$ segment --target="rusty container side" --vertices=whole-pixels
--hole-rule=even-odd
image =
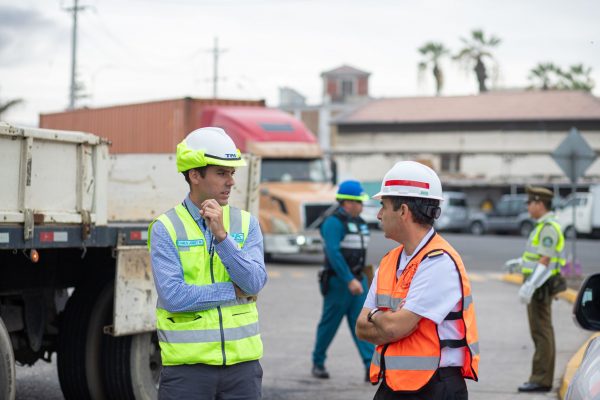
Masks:
[[[183,98],[178,99],[91,109],[80,109],[56,113],[40,114],[39,126],[43,128],[48,128],[81,131],[96,134],[111,141],[110,153],[114,154],[127,153],[174,153],[177,144],[192,130],[200,127],[200,118],[203,107],[209,105],[265,105],[264,100],[247,100],[201,99]]]

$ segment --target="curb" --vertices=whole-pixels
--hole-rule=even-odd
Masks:
[[[558,392],[558,396],[560,399],[564,399],[569,385],[582,361],[585,350],[592,339],[600,335],[600,333],[596,333],[586,340],[576,353],[571,358],[567,364],[562,380],[561,386]],[[576,301],[577,295],[577,291],[569,288],[556,296],[572,304]],[[520,285],[523,281],[523,278],[521,274],[513,273],[504,274],[501,279],[507,282]]]

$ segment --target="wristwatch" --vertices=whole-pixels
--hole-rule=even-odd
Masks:
[[[380,311],[382,311],[379,307],[373,309],[368,313],[367,320],[369,322],[373,322],[372,319],[374,315],[375,314]]]

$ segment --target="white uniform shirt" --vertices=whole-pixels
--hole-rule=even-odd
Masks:
[[[452,259],[446,253],[434,258],[427,258],[421,262],[413,278],[403,307],[423,317],[431,320],[438,325],[438,331],[440,339],[462,339],[459,328],[460,320],[444,320],[448,313],[460,310],[461,292],[460,277]],[[441,353],[440,367],[457,366],[462,366],[464,359],[464,348],[454,349],[443,347]],[[376,296],[378,269],[377,269],[363,307],[372,309],[377,307]],[[401,254],[397,277],[399,277],[411,259],[411,255],[407,255],[403,249]],[[434,233],[433,227],[424,237],[413,254],[417,254]]]

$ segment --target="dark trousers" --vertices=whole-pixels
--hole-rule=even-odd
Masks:
[[[396,400],[400,399],[405,400],[468,400],[468,393],[465,381],[462,376],[460,367],[448,367],[438,369],[431,379],[422,389],[417,392],[412,392],[394,391],[388,387],[384,380],[375,395],[374,400]]]
[[[532,370],[529,382],[536,383],[543,386],[552,387],[555,363],[555,341],[552,320],[551,306],[553,297],[550,293],[550,288],[547,282],[534,292],[531,302],[527,307],[530,331],[535,346],[535,350],[532,363]]]
[[[259,361],[250,361],[228,366],[213,366],[201,364],[168,366],[164,366],[161,371],[158,396],[159,400],[257,400],[261,398],[261,386],[263,372]]]

